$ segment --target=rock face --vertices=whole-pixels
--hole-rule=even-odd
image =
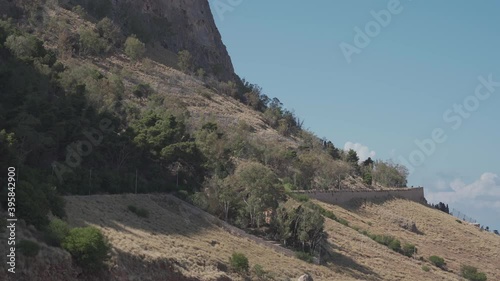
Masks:
[[[216,26],[209,4],[208,0],[111,0],[114,20],[121,22],[125,29],[142,37],[149,43],[158,43],[172,52],[177,53],[181,50],[187,50],[191,53],[195,67],[201,67],[208,73],[213,73],[222,80],[226,81],[234,78],[234,69],[229,55]]]

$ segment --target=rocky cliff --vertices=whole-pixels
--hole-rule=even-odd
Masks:
[[[111,0],[112,8],[111,15],[115,21],[120,21],[127,32],[136,34],[146,42],[154,44],[158,43],[165,48],[175,53],[181,50],[187,50],[193,55],[193,62],[196,68],[201,67],[207,72],[216,74],[221,79],[226,81],[234,78],[234,70],[231,60],[217,28],[210,8],[208,0]]]

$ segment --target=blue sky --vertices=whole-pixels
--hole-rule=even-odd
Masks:
[[[250,0],[210,0],[215,20],[230,54],[237,73],[251,82],[260,85],[268,96],[277,97],[305,121],[305,126],[319,136],[329,138],[337,147],[346,148],[354,147],[362,156],[374,155],[378,159],[393,159],[398,162],[412,165],[409,185],[425,186],[427,199],[432,202],[442,201],[493,229],[500,229],[500,132],[499,128],[500,114],[500,37],[498,32],[500,3],[493,0],[483,1],[419,1],[415,0],[347,1],[318,0],[309,2],[296,0],[278,1]],[[416,141],[426,145],[418,147]]]

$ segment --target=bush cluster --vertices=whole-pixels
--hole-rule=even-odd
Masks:
[[[53,219],[46,228],[44,232],[45,240],[49,245],[59,247],[70,231],[70,228],[67,223],[62,220],[58,219]]]
[[[437,267],[444,269],[444,268],[446,264],[444,258],[437,256],[433,255],[435,256],[430,256],[429,259],[430,262]]]
[[[477,268],[469,265],[462,265],[461,270],[461,275],[468,280],[473,281],[486,281],[487,279],[487,277],[485,273],[483,272],[479,272]]]
[[[71,230],[62,243],[63,248],[71,254],[75,262],[85,270],[93,272],[98,271],[105,267],[105,263],[109,258],[110,247],[106,241],[102,233],[97,228],[91,227],[85,227],[81,228],[75,228]]]
[[[125,44],[125,54],[135,61],[139,60],[143,58],[146,50],[145,48],[145,44],[141,42],[138,38],[134,36],[131,36],[126,39]]]
[[[242,253],[234,252],[230,258],[229,261],[231,269],[239,273],[244,273],[248,272],[249,268],[249,262],[247,257]]]

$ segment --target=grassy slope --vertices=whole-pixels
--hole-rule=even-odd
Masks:
[[[228,258],[234,251],[243,252],[249,259],[250,265],[260,264],[268,271],[272,271],[279,277],[297,278],[305,272],[309,272],[318,280],[356,280],[341,273],[337,273],[325,267],[309,264],[295,258],[287,257],[257,244],[248,239],[234,236],[206,219],[203,214],[193,210],[191,206],[167,195],[104,195],[100,196],[76,196],[66,197],[69,223],[74,226],[92,225],[101,229],[113,246],[112,272],[114,277],[121,276],[130,276],[127,281],[139,276],[144,280],[164,280],[164,271],[146,265],[166,263],[171,264],[171,270],[179,272],[188,277],[194,277],[204,280],[215,280],[225,274],[219,270],[217,264],[228,264]],[[131,204],[150,211],[149,218],[141,218],[126,209]],[[232,275],[231,277],[238,281],[238,276]]]
[[[369,203],[358,207],[346,208],[319,203],[339,216],[350,221],[350,225],[375,234],[386,234],[396,236],[402,243],[407,242],[417,245],[418,251],[417,257],[423,256],[426,260],[430,255],[437,255],[446,259],[449,273],[432,266],[427,262],[405,257],[392,251],[386,247],[378,244],[355,230],[344,226],[327,219],[326,229],[331,235],[330,240],[348,260],[352,259],[380,277],[372,280],[460,280],[459,274],[461,264],[467,264],[475,266],[488,275],[488,280],[500,280],[500,268],[498,264],[500,260],[500,238],[492,233],[482,232],[470,225],[457,223],[455,217],[413,202],[402,200],[393,200],[380,204]],[[397,222],[402,220],[414,222],[421,234],[411,232],[400,227]],[[423,264],[431,267],[431,271],[427,273],[420,268]]]

